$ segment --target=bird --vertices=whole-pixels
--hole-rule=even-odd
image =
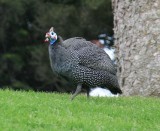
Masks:
[[[87,97],[89,97],[90,86],[91,87],[95,87],[100,86],[104,88],[108,88],[113,94],[122,94],[122,90],[120,88],[116,74],[116,69],[113,63],[109,57],[105,52],[105,51],[92,43],[81,37],[75,37],[64,40],[63,40],[61,36],[57,35],[54,28],[52,26],[49,31],[49,32],[46,33],[45,38],[45,42],[50,44],[49,45],[48,47],[50,63],[52,70],[60,76],[67,79],[72,82],[77,86],[75,91],[74,92],[71,97],[71,101],[72,100],[81,92],[82,88],[83,88],[87,90]]]

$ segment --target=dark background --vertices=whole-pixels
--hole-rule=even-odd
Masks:
[[[113,17],[111,5],[111,0],[0,0],[0,88],[10,88],[18,90],[21,89],[25,90],[46,91],[52,91],[69,92],[71,85],[66,81],[60,78],[53,73],[50,67],[48,53],[48,45],[43,43],[45,34],[51,26],[54,26],[57,34],[62,36],[64,40],[71,37],[79,36],[83,37],[89,40],[97,39],[97,36],[101,33],[108,33],[109,35],[113,35]]]

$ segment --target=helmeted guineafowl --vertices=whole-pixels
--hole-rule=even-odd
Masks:
[[[77,88],[71,98],[72,99],[80,92],[82,88],[86,88],[87,90],[87,97],[89,94],[89,88],[92,87],[100,86],[106,88],[107,88],[114,94],[120,93],[121,94],[122,92],[119,86],[116,74],[116,70],[111,60],[108,55],[104,52],[104,50],[93,44],[89,41],[87,41],[84,39],[80,37],[76,37],[68,39],[64,41],[55,33],[53,27],[52,27],[46,35],[46,39],[45,41],[50,43],[49,46],[49,54],[51,66],[52,70],[58,74],[63,77],[65,77],[74,82],[77,86]]]

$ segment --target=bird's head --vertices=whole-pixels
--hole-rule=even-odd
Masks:
[[[54,31],[54,28],[52,26],[49,31],[49,32],[46,33],[45,37],[45,39],[46,37],[45,42],[49,42],[52,46],[56,41],[57,39],[57,35]]]

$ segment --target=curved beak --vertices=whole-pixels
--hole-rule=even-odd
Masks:
[[[45,38],[47,38],[43,41],[46,43],[49,42],[50,34],[48,33],[46,33]]]
[[[47,38],[43,41],[46,43],[49,42],[49,38]]]

